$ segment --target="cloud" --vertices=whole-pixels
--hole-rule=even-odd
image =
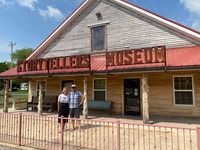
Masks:
[[[193,13],[199,16],[200,16],[200,0],[180,0],[180,3],[183,4],[186,9],[191,13]]]
[[[200,30],[200,0],[180,0],[180,2],[184,7],[190,14],[190,19],[192,22],[192,27],[198,30]]]
[[[40,15],[45,18],[53,18],[57,20],[60,20],[64,18],[64,16],[62,12],[57,8],[55,8],[51,6],[48,5],[46,10],[38,9]]]
[[[200,18],[198,19],[192,19],[193,22],[192,27],[192,28],[196,29],[200,31]]]
[[[32,11],[35,10],[35,5],[37,2],[37,0],[17,0],[17,1],[20,6],[28,8],[32,10]]]
[[[0,6],[9,5],[14,3],[9,0],[0,0]]]
[[[0,0],[0,7],[2,5],[6,5],[7,4],[6,0]]]

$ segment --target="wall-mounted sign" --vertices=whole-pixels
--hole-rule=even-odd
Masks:
[[[107,66],[115,66],[128,65],[141,64],[158,63],[163,63],[166,61],[165,54],[166,56],[166,51],[165,46],[157,46],[159,47],[144,48],[132,50],[130,50],[110,52],[107,53]]]
[[[60,57],[44,59],[30,60],[26,61],[18,62],[17,67],[17,71],[19,72],[36,71],[46,70],[61,69],[67,69],[84,68],[89,68],[90,64],[90,55],[81,55],[77,56],[72,56]]]
[[[157,47],[145,48],[133,50],[118,51],[112,52],[108,52],[103,56],[105,56],[103,62],[104,60],[108,63],[106,63],[107,67],[112,66],[132,65],[139,64],[159,63],[163,63],[166,62],[166,51],[165,46],[159,46]],[[65,69],[87,68],[89,68],[91,63],[96,63],[90,61],[93,59],[89,58],[94,56],[86,55],[79,55],[77,56],[68,56],[52,58],[43,59],[31,60],[26,61],[18,62],[17,66],[17,70],[18,72],[37,71],[46,70]]]

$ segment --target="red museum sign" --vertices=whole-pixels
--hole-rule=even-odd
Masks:
[[[165,46],[157,46],[159,47],[154,47],[137,49],[120,51],[108,52],[105,54],[105,58],[107,67],[112,66],[134,65],[138,64],[165,63],[166,61],[166,51]],[[17,67],[17,72],[22,72],[39,71],[46,70],[67,69],[90,68],[91,60],[92,55],[87,55],[67,56],[63,57],[59,57],[43,59],[31,60],[26,61],[18,62]]]

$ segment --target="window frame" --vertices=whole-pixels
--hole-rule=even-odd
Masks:
[[[94,96],[95,98],[95,96],[94,92],[97,91],[105,91],[105,101],[107,101],[107,78],[93,78],[93,99],[95,102]],[[102,89],[95,89],[94,86],[95,88],[94,81],[97,80],[101,80],[101,79],[105,80],[105,89],[104,90]]]
[[[194,82],[193,75],[181,75],[179,76],[173,76],[173,100],[174,106],[189,106],[190,107],[195,106],[195,99],[194,86]],[[175,82],[174,82],[176,77],[191,77],[192,81],[192,90],[175,90]],[[185,92],[189,91],[192,92],[193,104],[189,105],[191,104],[176,104],[175,93],[177,91],[187,91]]]
[[[39,97],[39,93],[37,92],[39,92],[39,89],[37,89],[38,86],[37,86],[40,81],[41,80],[37,80],[36,83],[36,92],[36,96]],[[44,92],[45,92],[45,96],[46,96],[47,90],[47,80],[43,80],[41,81],[45,81],[45,89],[41,91]],[[38,93],[38,95],[37,94]]]
[[[101,52],[106,51],[107,47],[107,28],[106,24],[101,24],[93,26],[90,27],[91,37],[91,52]],[[103,49],[94,49],[93,40],[93,29],[98,27],[103,27],[104,31],[104,45]]]

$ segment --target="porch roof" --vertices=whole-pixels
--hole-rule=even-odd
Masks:
[[[172,69],[176,67],[181,69],[182,68],[193,69],[191,68],[198,67],[199,70],[200,68],[200,46],[191,46],[193,47],[189,47],[177,48],[167,49],[166,54],[166,65],[168,69]]]
[[[166,63],[167,64],[163,63],[139,64],[135,65],[111,66],[107,68],[106,67],[106,56],[101,54],[97,55],[91,56],[91,67],[89,68],[64,69],[59,69],[51,70],[47,70],[37,71],[21,72],[17,73],[17,67],[15,67],[2,73],[0,73],[0,78],[4,79],[9,78],[32,77],[44,76],[53,75],[62,75],[83,74],[97,73],[118,72],[130,72],[141,71],[145,72],[167,70],[189,70],[193,69],[197,70],[200,69],[200,46],[191,46],[193,47],[172,48],[170,50],[170,48],[166,50]]]

